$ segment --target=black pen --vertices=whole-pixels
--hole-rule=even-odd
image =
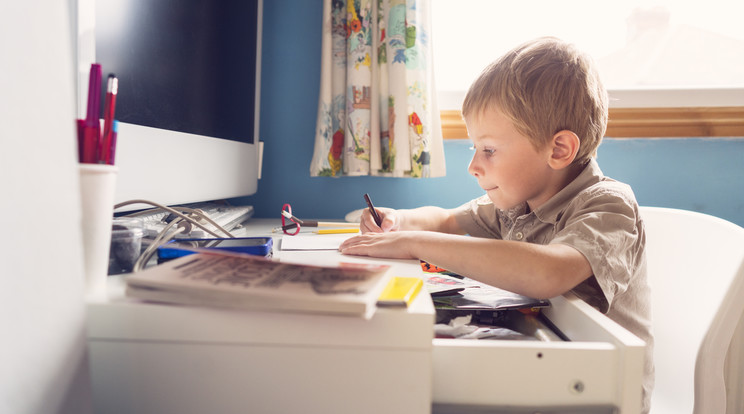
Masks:
[[[374,205],[373,205],[369,196],[367,193],[364,193],[364,198],[368,206],[370,212],[374,219],[377,226],[381,228],[382,220],[379,215],[375,209]]]

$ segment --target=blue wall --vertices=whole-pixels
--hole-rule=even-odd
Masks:
[[[264,3],[263,58],[262,64],[261,137],[265,143],[263,173],[256,195],[237,200],[254,205],[257,217],[277,217],[283,203],[291,203],[294,214],[301,218],[339,219],[348,212],[365,206],[361,194],[369,192],[376,205],[403,208],[430,205],[454,207],[482,193],[475,180],[466,171],[471,154],[468,140],[450,140],[445,142],[447,177],[420,180],[405,178],[351,177],[334,178],[309,176],[309,164],[312,157],[320,74],[322,0],[271,0]],[[598,160],[604,174],[632,185],[640,204],[694,210],[718,216],[744,226],[744,139],[697,138],[693,139],[606,139],[600,147]]]

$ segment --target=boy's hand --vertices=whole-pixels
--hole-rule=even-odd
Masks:
[[[378,233],[396,231],[400,231],[400,217],[394,209],[386,208],[381,208],[375,208],[382,221],[380,226],[377,225],[373,217],[368,209],[363,210],[360,223],[360,229],[362,233]]]
[[[410,253],[408,248],[415,239],[413,232],[403,231],[387,232],[381,233],[378,228],[377,232],[364,234],[347,239],[339,246],[339,250],[342,254],[367,256],[396,259],[417,259]],[[372,224],[376,227],[373,220]]]

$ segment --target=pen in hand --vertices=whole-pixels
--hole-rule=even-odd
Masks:
[[[373,217],[375,222],[377,226],[381,228],[382,220],[376,210],[370,199],[369,195],[365,192],[364,197],[364,198],[368,206],[370,212]]]

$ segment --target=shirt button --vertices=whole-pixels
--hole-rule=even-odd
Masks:
[[[524,236],[524,234],[520,231],[519,233],[518,231],[515,235],[516,240],[522,240]]]

